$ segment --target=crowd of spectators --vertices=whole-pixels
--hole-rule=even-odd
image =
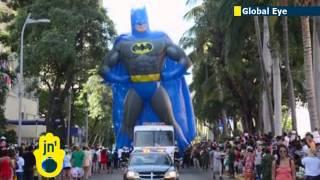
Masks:
[[[270,134],[258,135],[249,134],[245,132],[241,135],[221,141],[203,141],[192,145],[183,153],[182,162],[182,168],[193,168],[200,169],[204,171],[212,172],[213,179],[222,179],[225,177],[248,180],[293,180],[297,179],[314,180],[320,180],[320,133],[317,128],[311,133],[306,133],[304,137],[301,137],[294,131],[275,137]],[[65,149],[65,154],[62,173],[55,179],[68,180],[86,180],[94,174],[106,173],[105,174],[113,173],[113,169],[124,168],[129,158],[131,149],[127,148],[120,149],[117,151],[113,151],[101,146],[97,145],[90,148],[86,146],[74,146],[70,149]],[[0,143],[0,180],[31,180],[44,179],[37,172],[35,167],[36,161],[33,152],[35,146],[26,146],[18,147],[6,145],[6,138],[1,136]]]
[[[125,148],[118,151],[111,151],[107,148],[97,145],[90,148],[86,146],[81,147],[76,145],[69,149],[65,149],[65,154],[63,164],[63,169],[58,177],[54,179],[61,180],[86,180],[94,174],[98,174],[102,173],[109,174],[113,173],[113,169],[124,167],[129,158],[129,148]],[[15,146],[11,146],[6,143],[6,138],[1,136],[0,147],[0,180],[32,180],[49,179],[40,176],[37,172],[36,167],[36,160],[34,156],[33,152],[36,147],[33,145],[27,146],[23,145],[18,148]]]
[[[214,141],[203,141],[189,147],[184,154],[182,167],[188,167],[193,166],[194,168],[203,169],[203,171],[213,171],[213,179],[217,178],[222,179],[226,176],[234,178],[249,180],[293,180],[297,179],[316,180],[320,180],[320,133],[318,129],[316,129],[311,133],[307,133],[302,138],[294,131],[275,137],[270,134],[258,135],[253,135],[246,132],[239,136],[218,142]]]

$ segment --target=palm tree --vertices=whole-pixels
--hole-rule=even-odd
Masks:
[[[320,123],[320,82],[319,80],[320,76],[320,35],[320,17],[318,16],[314,16],[313,19],[313,40],[312,38],[313,44],[313,54],[314,72],[314,78],[315,82],[316,96],[318,115],[318,123]],[[315,0],[314,5],[320,6],[320,0]]]
[[[271,60],[271,56],[270,51],[267,46],[269,39],[269,34],[268,25],[266,21],[265,20],[264,29],[264,45],[262,44],[260,27],[259,20],[259,19],[256,15],[254,18],[254,22],[257,39],[257,43],[260,62],[260,67],[263,78],[262,77],[264,87],[262,95],[262,112],[264,128],[264,132],[270,132],[270,131],[274,132],[274,126],[271,97],[270,98],[271,93],[270,88],[270,81],[268,75],[268,71],[267,69],[272,67],[268,67]]]
[[[302,38],[303,38],[304,59],[304,67],[306,83],[306,89],[308,104],[310,117],[310,121],[311,127],[316,128],[314,127],[319,127],[318,114],[317,110],[316,97],[315,87],[314,83],[313,62],[312,56],[311,37],[310,28],[309,17],[303,16],[305,17],[301,17]]]
[[[287,16],[283,16],[282,19],[282,26],[283,38],[284,54],[284,58],[286,74],[288,82],[289,96],[289,106],[291,111],[292,125],[292,129],[297,130],[297,126],[296,109],[295,95],[293,81],[290,64],[289,49],[288,29],[288,20]],[[282,0],[281,3],[281,5],[286,6],[288,5],[288,0]]]
[[[282,117],[282,97],[281,84],[281,80],[280,65],[278,53],[276,50],[274,50],[272,51],[273,67],[272,65],[273,73],[273,87],[274,105],[274,129],[275,135],[282,135],[281,121]]]

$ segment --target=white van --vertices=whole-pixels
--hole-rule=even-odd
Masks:
[[[173,126],[165,125],[161,125],[155,124],[157,125],[143,125],[135,126],[134,131],[134,140],[133,144],[134,148],[134,151],[143,151],[143,149],[148,148],[156,149],[159,151],[163,151],[167,152],[172,159],[174,158],[175,146],[174,134],[174,130]]]

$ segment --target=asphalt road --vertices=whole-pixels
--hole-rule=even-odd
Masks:
[[[180,179],[183,180],[212,180],[211,172],[210,170],[207,172],[204,171],[191,168],[189,169],[182,169],[180,172]],[[103,173],[101,174],[96,175],[90,178],[90,180],[122,180],[122,173],[119,169],[118,171],[116,171],[112,174]],[[232,179],[226,178],[222,178],[225,180],[230,180]]]

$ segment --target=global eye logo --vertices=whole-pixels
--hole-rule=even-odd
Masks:
[[[45,177],[49,178],[58,176],[61,171],[63,167],[63,163],[65,152],[61,149],[60,148],[60,139],[58,136],[54,136],[52,133],[48,133],[45,135],[40,136],[39,141],[39,147],[33,152],[35,156],[36,160],[36,167],[39,174]]]

